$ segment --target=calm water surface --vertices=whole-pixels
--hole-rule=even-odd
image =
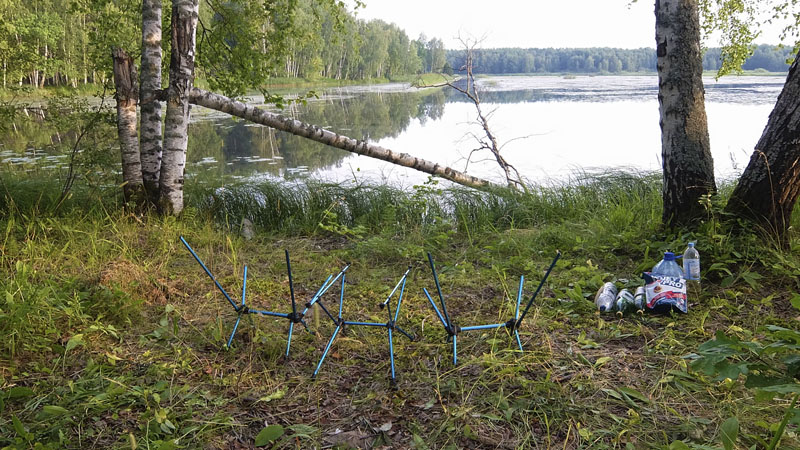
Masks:
[[[484,111],[491,111],[491,124],[507,158],[528,180],[543,184],[566,181],[582,172],[622,167],[646,171],[660,171],[660,136],[656,76],[612,77],[535,77],[493,77],[480,80]],[[402,84],[331,89],[322,93],[319,100],[285,110],[285,114],[358,139],[365,139],[399,152],[404,152],[463,170],[467,165],[467,157],[476,146],[474,136],[482,131],[475,125],[475,109],[456,92],[445,89],[417,90]],[[190,154],[199,165],[193,166],[193,175],[202,178],[204,173],[219,172],[240,177],[286,177],[309,176],[333,181],[368,180],[407,186],[427,180],[425,174],[366,157],[362,157],[197,108],[192,133]],[[744,169],[783,85],[784,77],[727,77],[718,81],[706,77],[706,104],[716,176],[730,179]],[[499,169],[483,155],[474,155],[467,168],[471,174],[500,181]]]
[[[580,173],[618,167],[646,171],[660,171],[660,135],[656,76],[536,77],[514,76],[479,79],[484,112],[491,112],[490,122],[506,157],[529,181],[542,184],[567,181]],[[467,158],[477,145],[473,134],[479,134],[474,106],[450,88],[418,90],[402,83],[329,89],[320,93],[320,98],[305,105],[294,105],[280,112],[357,139],[365,139],[398,152],[404,152],[462,170],[468,166],[468,173],[498,181],[503,180],[495,164],[485,161],[487,155],[475,154],[468,163]],[[406,187],[427,180],[426,174],[350,153],[230,117],[212,110],[196,107],[192,110],[187,169],[188,182],[202,182],[222,177],[240,179],[312,177],[336,182],[353,181],[387,182]],[[747,77],[706,78],[706,105],[716,176],[727,179],[738,175],[746,165],[785,81],[784,77]],[[35,164],[39,170],[56,169],[64,165],[65,158],[32,140],[14,150],[0,142],[0,169]]]

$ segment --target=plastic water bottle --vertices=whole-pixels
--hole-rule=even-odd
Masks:
[[[652,274],[656,275],[660,275],[683,278],[684,276],[683,269],[679,266],[675,260],[675,254],[671,252],[665,252],[662,260],[653,267]]]
[[[698,251],[696,250],[694,241],[689,243],[683,255],[683,264],[684,278],[687,280],[691,280],[700,281],[700,257]]]
[[[611,282],[606,282],[597,292],[595,299],[595,304],[600,312],[609,312],[613,310],[617,293],[618,292],[616,286]]]

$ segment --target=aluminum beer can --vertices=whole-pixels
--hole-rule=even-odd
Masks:
[[[622,289],[616,297],[615,302],[615,307],[617,314],[621,316],[627,311],[633,308],[634,302],[634,295],[630,291],[626,289]]]
[[[617,294],[617,289],[613,282],[607,282],[599,289],[595,297],[595,304],[600,312],[609,312],[613,310],[615,301]]]
[[[644,286],[641,286],[636,289],[634,297],[634,305],[637,312],[643,312],[645,308],[646,302],[646,290]]]

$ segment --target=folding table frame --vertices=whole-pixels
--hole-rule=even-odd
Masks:
[[[333,343],[340,332],[346,326],[382,327],[387,329],[390,358],[391,372],[391,380],[394,385],[396,382],[396,378],[393,339],[393,331],[396,330],[407,337],[409,340],[413,341],[414,337],[396,325],[402,302],[406,281],[412,267],[409,267],[395,286],[385,301],[380,304],[381,309],[386,307],[388,312],[388,321],[384,323],[374,322],[368,322],[346,321],[342,318],[345,279],[342,276],[338,316],[334,319],[330,316],[336,325],[336,327],[325,348],[313,374],[312,378],[316,377]],[[393,315],[390,301],[399,288],[400,289],[395,310]]]
[[[314,304],[318,304],[336,324],[336,320],[321,302],[321,298],[340,277],[342,280],[342,296],[344,289],[344,276],[351,264],[347,264],[336,276],[330,274],[323,284],[306,304],[302,312],[298,312],[295,296],[291,266],[288,249],[285,253],[289,281],[292,310],[290,313],[280,313],[271,311],[252,309],[246,305],[247,265],[244,266],[243,277],[241,304],[235,303],[211,272],[185,239],[181,236],[181,241],[210,278],[218,289],[229,302],[237,314],[237,319],[226,345],[230,348],[243,314],[253,314],[283,318],[288,320],[289,324],[285,357],[288,358],[295,324],[300,323],[308,330],[307,325],[304,320],[305,315]]]
[[[447,333],[446,343],[452,341],[453,357],[453,365],[457,365],[457,335],[463,331],[468,331],[503,328],[506,328],[509,334],[513,333],[519,347],[520,351],[524,351],[519,335],[518,330],[522,322],[551,272],[561,255],[560,251],[557,251],[556,255],[546,272],[536,290],[530,299],[521,315],[520,310],[524,280],[524,276],[521,276],[519,286],[514,317],[505,322],[493,324],[461,327],[456,325],[448,313],[446,305],[441,289],[437,273],[433,259],[430,253],[427,254],[441,306],[441,311],[436,305],[426,288],[422,288],[424,293],[428,299],[442,325]]]

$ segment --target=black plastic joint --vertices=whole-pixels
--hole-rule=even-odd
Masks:
[[[314,305],[310,302],[307,302],[304,306],[307,308],[310,308]]]
[[[514,331],[516,329],[517,325],[517,320],[512,318],[505,323],[505,327],[509,328],[511,330],[509,331]]]
[[[236,308],[236,312],[240,314],[248,314],[250,311],[249,307],[245,305],[239,306],[241,307]]]
[[[291,312],[293,313],[289,313],[287,318],[293,323],[301,323],[304,317],[302,313],[301,313]]]
[[[395,321],[393,320],[391,320],[386,323],[386,328],[394,330],[395,328]]]

